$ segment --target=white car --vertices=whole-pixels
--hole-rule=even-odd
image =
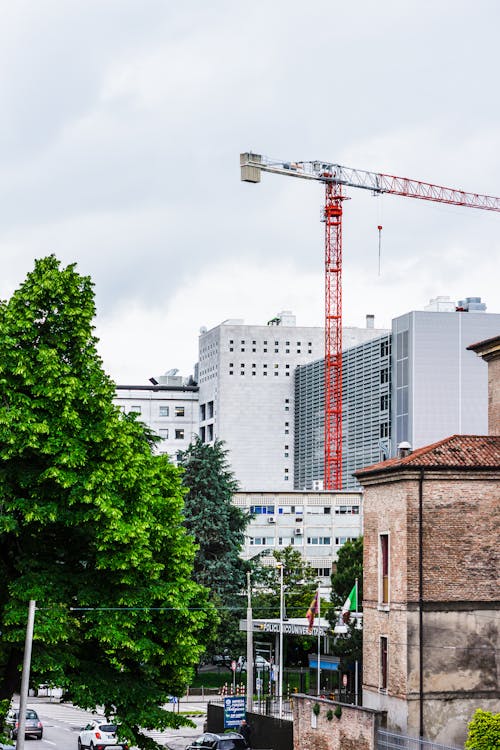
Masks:
[[[261,655],[256,655],[254,662],[254,667],[257,671],[262,670],[269,670],[271,666],[269,661],[268,661]],[[247,671],[247,662],[246,657],[239,657],[237,664],[236,671],[238,672]]]
[[[125,742],[119,742],[117,738],[117,729],[116,725],[105,722],[105,720],[94,720],[85,726],[80,733],[78,739],[78,750],[83,750],[83,748],[89,748],[89,750],[109,750],[113,749],[128,750],[128,744]]]

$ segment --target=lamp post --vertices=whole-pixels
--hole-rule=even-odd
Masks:
[[[284,609],[284,566],[282,562],[277,565],[280,569],[280,609],[279,632],[279,670],[278,674],[279,682],[278,680],[279,698],[279,718],[282,719],[283,711],[283,631]]]
[[[29,601],[28,618],[26,632],[25,645],[19,706],[18,723],[18,728],[16,742],[16,747],[20,750],[24,750],[25,742],[26,709],[29,685],[32,647],[36,603],[34,599]]]

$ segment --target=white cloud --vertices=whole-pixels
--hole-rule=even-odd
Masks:
[[[188,374],[195,360],[198,328],[238,316],[252,323],[265,322],[281,309],[293,309],[300,323],[323,323],[323,228],[319,221],[324,192],[321,186],[265,175],[258,187],[239,183],[238,152],[251,148],[285,160],[318,158],[490,194],[498,193],[499,153],[496,40],[500,11],[497,3],[479,0],[474,9],[464,0],[341,3],[324,0],[285,0],[175,4],[152,0],[145,7],[132,0],[89,0],[84,5],[48,0],[40,6],[23,0],[4,5],[0,34],[0,93],[3,103],[0,130],[0,247],[3,259],[0,294],[6,297],[32,267],[34,258],[52,252],[94,278],[96,288],[99,330],[106,367],[118,381],[146,379],[174,366]],[[365,313],[374,313],[379,325],[388,325],[393,316],[425,305],[431,295],[483,296],[490,311],[498,311],[499,215],[352,191],[344,207],[344,320],[363,326]],[[382,275],[378,275],[378,225],[382,223]]]

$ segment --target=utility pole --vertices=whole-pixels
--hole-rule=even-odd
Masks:
[[[251,576],[250,572],[247,572],[247,678],[246,691],[247,695],[246,702],[246,708],[247,712],[251,712],[253,709],[253,618],[251,598]]]
[[[29,685],[31,657],[35,612],[35,600],[30,600],[29,603],[24,655],[20,696],[19,715],[18,728],[16,746],[17,750],[24,750],[25,742],[26,710]]]

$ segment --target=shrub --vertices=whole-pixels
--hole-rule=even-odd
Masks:
[[[468,726],[469,731],[467,740],[464,746],[466,750],[500,750],[500,713],[494,714],[490,712],[477,709],[471,721]]]

